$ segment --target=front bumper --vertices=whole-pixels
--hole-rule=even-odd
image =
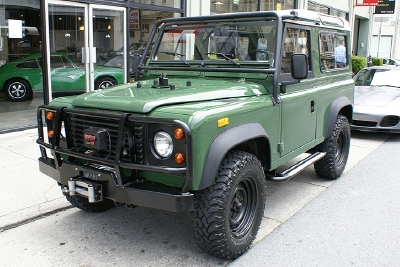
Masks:
[[[380,110],[379,112],[375,110],[367,109],[369,107],[355,107],[353,114],[353,120],[351,126],[353,130],[365,131],[374,132],[381,132],[400,133],[400,115],[389,115],[388,111],[384,112],[386,110]]]
[[[73,109],[62,107],[40,106],[38,110],[38,137],[37,142],[40,146],[41,154],[39,161],[40,171],[51,177],[64,186],[73,185],[72,180],[89,187],[93,185],[101,189],[101,197],[97,198],[96,194],[88,194],[88,199],[94,198],[95,202],[105,198],[118,202],[176,212],[182,212],[194,210],[194,196],[189,190],[192,180],[192,169],[191,132],[185,123],[177,120],[133,116],[129,114],[107,114],[96,112]],[[159,164],[145,155],[143,160],[139,163],[140,154],[131,153],[131,151],[146,150],[146,145],[141,146],[140,141],[145,139],[144,135],[152,129],[157,127],[153,125],[176,125],[185,130],[186,144],[178,149],[185,151],[187,161],[184,166],[171,165],[167,166]],[[77,139],[71,132],[75,134],[83,128],[91,126],[101,120],[101,127],[108,133],[109,137],[107,156],[103,156],[89,148],[82,149],[72,141]],[[181,188],[166,185],[147,180],[140,176],[140,171],[148,171],[156,173],[177,175],[185,178]],[[52,111],[55,115],[51,121],[47,121],[47,128],[54,130],[54,136],[47,140],[44,134],[45,122],[43,118],[46,111]],[[71,116],[79,116],[81,122],[87,122],[89,126],[72,127]],[[133,130],[138,122],[142,124],[142,135],[134,135]],[[70,195],[74,193],[74,189],[70,189]],[[123,171],[131,172],[126,176]],[[62,128],[65,128],[65,133],[62,133]],[[125,154],[131,156],[126,159]],[[47,155],[50,149],[51,156]],[[92,188],[86,190],[93,192]],[[67,136],[65,139],[60,136]]]
[[[103,196],[114,201],[123,203],[175,212],[185,212],[194,210],[194,195],[191,193],[182,193],[170,187],[158,184],[142,182],[133,183],[128,186],[120,187],[115,184],[115,173],[111,171],[97,169],[92,167],[68,162],[64,162],[59,170],[56,169],[51,159],[44,160],[43,158],[39,158],[39,168],[41,172],[53,178],[59,183],[67,186],[70,179],[88,179],[88,174],[92,174],[91,177],[94,182],[100,183],[103,187]]]

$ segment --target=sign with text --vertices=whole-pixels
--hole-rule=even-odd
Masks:
[[[375,14],[394,14],[395,6],[395,0],[379,0],[379,4],[378,5],[375,9],[374,15]]]
[[[380,0],[356,0],[356,6],[378,6],[378,1]]]
[[[139,11],[137,10],[132,10],[130,11],[129,22],[129,28],[132,30],[136,30],[140,29],[139,18]]]

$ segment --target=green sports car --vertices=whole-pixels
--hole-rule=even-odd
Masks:
[[[43,90],[42,73],[42,66],[41,53],[36,53],[9,63],[0,67],[0,90],[3,90],[8,99],[16,102],[28,100],[32,99],[34,89],[38,91]],[[70,92],[72,93],[85,91],[85,69],[64,53],[60,52],[51,53],[50,59],[51,75],[51,83],[53,91],[62,92]],[[123,82],[123,69],[116,67],[95,66],[95,88],[98,89],[113,86]]]

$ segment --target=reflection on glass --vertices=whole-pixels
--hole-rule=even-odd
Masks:
[[[170,26],[165,29],[159,46],[155,56],[155,60],[179,61],[188,66],[192,60],[210,61],[221,60],[230,62],[237,65],[237,61],[253,61],[264,62],[269,65],[273,65],[273,56],[275,51],[276,41],[276,21],[272,20],[268,21],[259,21],[223,22],[198,25]]]
[[[258,3],[258,1],[250,1],[228,0],[210,0],[210,6],[212,15],[213,14],[223,13],[242,12],[246,12],[257,11]]]
[[[68,56],[76,61],[81,62],[82,56],[82,47],[84,47],[84,7],[78,7],[59,5],[49,4],[49,20],[50,52],[65,52]]]

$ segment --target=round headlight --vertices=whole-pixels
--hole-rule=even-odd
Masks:
[[[163,158],[167,158],[172,154],[173,148],[173,144],[171,136],[167,133],[162,131],[158,132],[157,132],[154,137],[154,148],[156,152],[159,156]]]

